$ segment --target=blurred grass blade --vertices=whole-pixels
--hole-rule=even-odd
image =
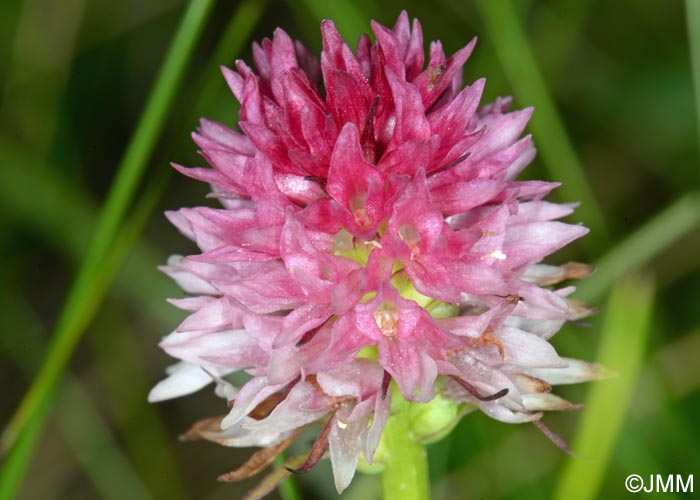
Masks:
[[[85,244],[95,226],[95,206],[86,194],[54,173],[56,169],[54,165],[48,165],[41,169],[42,175],[33,174],[40,168],[40,162],[26,152],[0,138],[0,155],[11,168],[0,168],[0,210],[10,217],[12,222],[38,232],[41,238],[48,241],[74,262],[79,262],[85,257]],[[163,298],[171,295],[176,288],[163,274],[152,272],[157,265],[165,261],[165,256],[141,240],[133,250],[116,279],[116,283],[124,298],[138,307],[148,306],[148,317],[155,319],[164,330],[173,327],[173,308]],[[211,103],[211,97],[217,94],[217,87],[224,88],[224,80],[217,67],[239,54],[243,46],[263,14],[266,1],[247,0],[238,5],[224,34],[206,68],[202,73],[205,83],[198,95],[193,116],[208,115],[215,111]],[[71,221],[71,231],[65,231],[65,221]]]
[[[47,4],[41,0],[26,0],[18,3],[21,7],[8,65],[0,70],[3,74],[0,104],[0,123],[12,123],[14,137],[21,137],[23,142],[31,144],[35,155],[44,156],[48,151],[60,122],[61,112],[61,102],[75,55],[76,43],[80,38],[87,2],[83,0],[67,0],[61,2],[60,7],[47,16]]]
[[[38,410],[28,417],[23,431],[28,438],[18,440],[12,450],[12,454],[6,459],[0,472],[0,499],[5,500],[14,500],[31,458],[33,449],[37,438],[40,434],[44,423],[44,417]],[[45,408],[38,406],[39,410],[43,410]]]
[[[295,479],[294,475],[292,475],[278,485],[277,489],[281,500],[301,500],[302,497]],[[273,468],[283,467],[285,463],[288,459],[287,455],[284,451],[274,459]]]
[[[112,244],[102,263],[101,276],[93,290],[93,295],[98,298],[94,301],[96,307],[136,240],[160,196],[168,177],[169,170],[161,170],[154,181],[142,196],[138,206],[130,217],[129,222],[118,237]],[[247,1],[238,6],[231,20],[226,34],[219,43],[214,57],[209,66],[216,65],[216,59],[224,57],[225,53],[237,53],[262,14],[264,2]],[[144,268],[154,269],[156,260],[144,254],[144,249],[139,250],[136,261],[139,271],[127,271],[126,282],[122,283],[136,298],[143,298],[143,276],[150,276],[151,272],[143,272]],[[47,222],[47,214],[28,207],[10,193],[4,193],[3,202],[7,203],[8,198],[16,205],[18,204],[46,230],[51,231],[60,225]],[[69,196],[69,209],[82,220],[89,220],[89,210],[86,210],[87,203],[71,203],[76,198]],[[165,491],[159,486],[158,491],[169,498],[179,498],[184,490],[171,478]],[[69,187],[62,188],[58,182],[42,185],[51,194],[50,199],[63,199]],[[165,469],[170,464],[170,469],[174,470],[174,465],[167,455],[167,447],[161,441],[156,447],[159,451],[159,461]],[[219,74],[208,76],[208,70],[205,80],[209,82],[223,80]],[[70,253],[79,254],[82,249],[68,242]],[[55,238],[59,243],[64,244],[65,232]],[[165,293],[151,294],[151,297],[165,297]],[[137,455],[146,457],[141,451],[134,450]],[[75,220],[72,216],[60,219],[61,220]],[[130,440],[132,444],[140,444],[135,440]],[[61,207],[65,206],[62,202],[55,205]],[[145,381],[140,380],[142,387]],[[12,185],[16,187],[16,183],[8,183]],[[28,188],[25,192],[33,191]],[[71,237],[68,241],[76,240]],[[145,288],[151,290],[153,286]],[[92,315],[94,311],[87,311]],[[127,282],[131,277],[131,283]]]
[[[150,183],[129,221],[122,229],[113,244],[111,253],[105,259],[101,272],[95,277],[92,289],[93,294],[94,308],[101,302],[122,262],[145,225],[154,206],[160,198],[160,193],[164,190],[168,177],[166,170],[162,172]],[[9,455],[0,473],[3,485],[6,482],[12,485],[9,489],[0,489],[0,500],[14,498],[13,489],[20,486],[22,476],[31,457],[31,451],[41,432],[42,427],[41,423],[50,409],[52,397],[60,380],[52,380],[52,385],[45,396],[37,401],[37,409],[29,415],[29,424],[23,429]],[[95,311],[91,308],[88,312],[92,318]],[[19,473],[19,477],[14,476]]]
[[[594,264],[596,270],[594,275],[580,282],[576,296],[581,299],[593,303],[597,302],[617,278],[634,269],[640,267],[661,253],[700,224],[700,195],[696,193],[689,193],[658,214],[610,250]]]
[[[213,79],[211,74],[206,77],[207,84],[218,83],[223,85],[224,79],[219,71],[219,66],[223,64],[231,64],[243,50],[246,42],[254,31],[263,15],[269,0],[243,0],[237,6],[221,39],[208,62],[205,72],[216,74]],[[207,91],[200,94],[206,96]]]
[[[332,1],[322,0],[303,0],[300,2],[304,4],[309,12],[316,18],[314,23],[316,31],[315,33],[309,33],[311,41],[318,37],[318,27],[321,20],[326,19],[332,20],[341,34],[352,48],[362,33],[368,32],[369,28],[369,18],[376,18],[375,12],[367,12],[356,2],[349,0],[336,0]]]
[[[571,59],[576,54],[578,46],[581,41],[581,35],[586,23],[594,11],[595,3],[591,0],[577,0],[576,2],[558,3],[547,5],[538,3],[537,16],[532,26],[533,45],[540,56],[540,60],[546,65],[548,80],[551,88],[556,89],[571,66]]]
[[[94,364],[100,387],[104,392],[112,423],[117,427],[120,439],[135,469],[139,471],[148,490],[154,499],[183,500],[187,497],[187,491],[183,483],[182,469],[178,464],[173,448],[176,442],[165,428],[155,407],[145,403],[150,385],[140,362],[140,357],[124,313],[113,301],[109,301],[101,310],[93,331],[87,337],[95,360]],[[121,498],[132,498],[126,495]]]
[[[2,436],[1,449],[5,452],[13,446],[30,419],[39,419],[39,424],[34,429],[38,429],[63,371],[82,333],[99,303],[100,298],[94,292],[103,280],[103,260],[108,253],[127,210],[164,123],[167,111],[175,95],[196,42],[212,7],[214,0],[193,0],[187,8],[159,75],[147,105],[122,161],[99,219],[95,234],[91,241],[86,257],[64,307],[50,345],[47,358],[34,382]],[[13,453],[6,460],[5,467],[15,468],[15,460],[27,460]]]
[[[700,388],[700,365],[697,361],[697,353],[700,353],[700,324],[696,329],[666,344],[656,352],[654,357],[655,365],[659,367],[659,379],[664,381],[670,396],[676,399],[681,399]]]
[[[76,456],[78,461],[92,481],[104,500],[120,500],[126,498],[137,500],[152,498],[145,486],[129,461],[112,437],[109,429],[96,411],[90,400],[89,395],[75,378],[70,377],[61,392],[55,411],[56,420]]]
[[[609,240],[608,228],[584,171],[575,153],[558,112],[541,74],[536,60],[511,1],[477,0],[476,4],[483,18],[489,33],[489,40],[494,46],[517,97],[522,105],[534,105],[535,111],[531,121],[531,128],[545,164],[553,180],[562,182],[560,196],[569,201],[573,200],[581,202],[581,206],[577,209],[577,214],[592,231],[581,243],[598,250]],[[457,0],[449,0],[453,4]]]
[[[130,341],[131,337],[126,326],[120,327],[120,318],[110,318],[103,327],[107,334],[91,335],[93,351],[96,355],[98,367],[115,416],[124,430],[124,441],[136,467],[144,473],[146,483],[156,498],[167,498],[171,500],[186,499],[186,494],[178,470],[177,464],[165,431],[153,407],[144,404],[148,390],[148,384],[140,366],[136,350]],[[168,169],[159,171],[149,184],[115,241],[109,254],[103,263],[103,279],[95,290],[96,295],[103,297],[128,254],[141,234],[165,188],[170,177]],[[138,425],[148,436],[142,436],[140,431],[131,436],[127,415],[136,406],[140,408]],[[135,395],[140,401],[133,403]]]
[[[434,499],[458,499],[466,496],[464,492],[469,492],[468,498],[477,499],[490,499],[515,498],[523,491],[530,498],[533,490],[528,487],[537,482],[544,482],[546,477],[562,457],[563,453],[555,447],[538,430],[519,427],[511,431],[496,427],[503,424],[499,422],[494,426],[490,422],[481,428],[496,428],[495,438],[478,454],[463,462],[433,486]],[[479,425],[477,421],[482,418],[481,414],[467,417],[471,426]],[[536,457],[536,459],[528,459],[523,457]]]
[[[650,326],[654,287],[648,278],[638,275],[634,275],[616,285],[609,300],[607,316],[604,323],[598,361],[618,372],[619,376],[613,379],[599,382],[591,386],[572,447],[579,457],[568,457],[559,479],[555,496],[557,500],[579,499],[583,500],[597,498],[615,447],[642,364]]]
[[[688,30],[693,81],[698,132],[698,147],[700,150],[700,1],[696,0],[686,0],[686,18]]]
[[[59,430],[67,443],[103,498],[117,500],[121,498],[146,499],[150,497],[139,477],[112,437],[92,404],[88,393],[75,376],[68,376],[55,408],[55,415]],[[27,377],[31,377],[40,361],[38,347],[44,341],[40,326],[28,304],[15,292],[0,291],[0,305],[5,312],[4,324],[9,331],[22,332],[22,336],[12,335],[0,335],[0,345],[14,360]],[[5,477],[0,475],[0,484],[5,484]]]
[[[37,233],[37,237],[58,251],[78,266],[85,254],[85,244],[96,224],[95,205],[77,186],[64,180],[55,174],[55,165],[47,165],[40,175],[34,175],[34,169],[38,163],[26,154],[0,140],[0,156],[13,168],[0,168],[0,209],[8,218],[11,223]],[[116,279],[116,285],[122,297],[138,308],[148,307],[148,316],[165,329],[174,327],[173,307],[161,299],[177,290],[166,277],[160,273],[153,272],[157,265],[165,261],[165,256],[144,241],[140,241],[134,248]],[[71,221],[71,231],[65,231],[65,221]]]
[[[217,117],[212,115],[223,112],[214,105],[223,88],[229,90],[219,69],[221,65],[231,66],[235,59],[241,54],[246,42],[250,37],[257,26],[264,13],[269,0],[243,0],[237,7],[218,45],[203,71],[204,81],[201,90],[197,91],[197,97],[194,112],[195,117],[206,116],[212,119]],[[229,100],[226,112],[237,117],[238,101],[230,99],[231,93],[227,91],[226,96]]]

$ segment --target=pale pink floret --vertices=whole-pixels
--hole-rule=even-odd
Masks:
[[[437,391],[458,401],[469,402],[496,419],[512,423],[538,420],[542,410],[571,408],[571,404],[549,393],[552,384],[594,378],[595,366],[560,358],[547,341],[566,321],[583,316],[566,297],[571,289],[557,291],[543,287],[582,274],[538,262],[588,231],[584,227],[556,221],[573,209],[541,200],[558,184],[514,179],[536,154],[530,136],[521,137],[533,109],[508,112],[508,98],[478,108],[485,81],[481,79],[462,89],[462,68],[475,46],[475,39],[448,59],[437,41],[425,56],[420,24],[402,13],[392,31],[373,22],[375,44],[363,35],[354,54],[329,20],[322,23],[323,49],[319,60],[280,29],[253,49],[254,69],[237,60],[235,70],[223,68],[226,81],[241,104],[239,132],[203,119],[193,138],[211,168],[174,168],[211,185],[223,208],[197,208],[168,213],[170,220],[202,249],[199,255],[173,258],[163,270],[177,281],[189,297],[172,303],[191,313],[178,329],[163,340],[162,349],[181,361],[150,395],[152,401],[194,392],[213,380],[232,406],[219,431],[207,431],[223,444],[267,446],[284,441],[292,431],[319,420],[331,426],[316,446],[328,446],[339,492],[350,483],[361,451],[370,463],[389,414],[389,382],[393,379],[405,399],[428,403]],[[240,389],[219,378],[243,369],[251,377]],[[435,320],[429,311],[435,304],[452,307],[450,317]],[[259,414],[272,401],[272,410]]]

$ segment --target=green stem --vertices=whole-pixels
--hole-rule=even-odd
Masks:
[[[416,442],[411,427],[409,405],[399,393],[392,401],[392,412],[396,412],[388,420],[383,433],[382,439],[386,452],[386,464],[382,476],[382,487],[384,500],[426,500],[430,498],[430,494],[427,455],[424,445]]]

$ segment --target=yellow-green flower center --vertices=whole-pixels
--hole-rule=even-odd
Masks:
[[[435,318],[446,318],[456,316],[458,312],[458,306],[426,296],[418,292],[407,274],[402,263],[394,260],[392,271],[392,276],[390,282],[404,299],[411,300],[415,302],[428,312]],[[353,260],[361,265],[366,266],[371,252],[376,248],[382,248],[379,240],[362,240],[354,237],[344,229],[336,234],[334,254]],[[380,325],[380,318],[377,318],[378,324],[384,333],[383,325],[388,327],[390,318],[382,316]],[[364,304],[376,296],[376,292],[368,292],[360,301]],[[380,230],[378,237],[382,235]]]

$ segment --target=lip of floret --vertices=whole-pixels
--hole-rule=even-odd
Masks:
[[[375,321],[381,332],[385,337],[392,338],[398,334],[398,328],[400,319],[395,303],[384,301],[375,309],[374,313]]]

